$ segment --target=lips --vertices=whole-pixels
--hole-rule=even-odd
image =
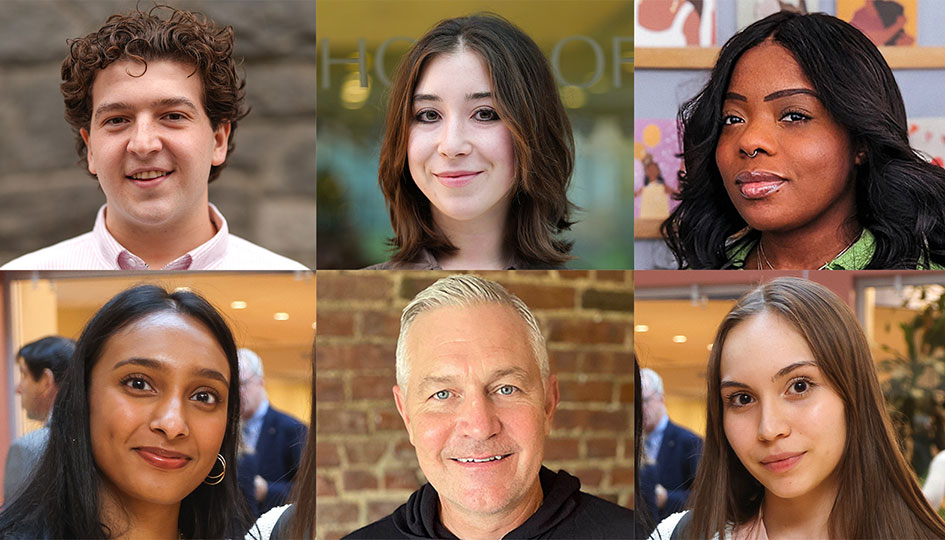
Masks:
[[[444,171],[433,173],[440,183],[447,187],[461,187],[466,185],[473,181],[482,171],[464,170],[455,170],[451,171]]]
[[[770,196],[778,191],[788,180],[774,173],[763,171],[742,171],[735,176],[735,184],[742,196],[746,199],[752,200],[763,199]]]
[[[513,454],[509,453],[505,454],[499,453],[501,454],[461,457],[454,457],[449,459],[460,465],[467,467],[478,467],[494,465],[500,463]]]
[[[141,187],[153,187],[159,184],[165,179],[169,177],[175,171],[169,170],[140,168],[133,171],[125,177],[126,178]]]
[[[192,458],[187,455],[158,447],[137,447],[133,449],[144,461],[157,468],[168,470],[178,469],[184,467]]]
[[[762,465],[771,472],[780,473],[786,472],[798,464],[806,452],[794,452],[790,453],[783,453],[771,455],[760,461]]]

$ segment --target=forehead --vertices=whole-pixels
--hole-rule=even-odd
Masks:
[[[430,375],[456,375],[485,376],[496,371],[518,368],[527,372],[530,377],[540,378],[540,372],[531,349],[527,325],[519,314],[510,306],[494,304],[440,307],[421,314],[414,319],[406,336],[411,381]]]
[[[813,84],[790,51],[769,39],[743,53],[736,63],[729,84],[729,90],[749,97],[756,96],[765,96],[773,92],[789,88],[804,88],[814,90]]]
[[[488,65],[480,54],[468,48],[459,48],[449,52],[436,54],[429,58],[421,71],[417,84],[418,93],[424,88],[430,86],[444,87],[444,89],[459,89],[465,92],[470,86],[483,86],[486,91],[490,90],[491,84]]]
[[[163,311],[150,314],[129,324],[108,338],[103,347],[99,361],[96,366],[103,364],[110,365],[129,358],[136,357],[166,361],[170,366],[214,369],[225,374],[230,374],[228,361],[222,347],[213,334],[206,326],[193,317],[172,311]]]
[[[723,345],[720,368],[722,380],[743,380],[755,378],[768,380],[780,370],[796,362],[817,362],[806,341],[793,325],[781,316],[773,312],[766,310],[735,325],[729,332]]]
[[[199,73],[193,65],[172,59],[151,59],[144,63],[130,59],[124,58],[110,64],[105,68],[96,72],[91,91],[93,109],[103,102],[121,101],[131,103],[145,103],[160,99],[184,97],[199,105],[203,104],[203,82]]]

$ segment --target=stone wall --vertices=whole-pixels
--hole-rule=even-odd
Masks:
[[[417,293],[447,272],[352,272],[320,271],[318,285],[316,368],[316,521],[318,538],[335,539],[394,511],[425,481],[390,391],[395,382],[395,350],[401,310]],[[581,478],[583,490],[630,507],[633,490],[633,380],[631,351],[633,307],[632,271],[518,271],[481,273],[501,283],[528,304],[541,325],[548,344],[552,371],[558,375],[561,399],[546,446],[545,464],[554,470],[562,468]]]
[[[220,177],[210,186],[210,198],[226,216],[231,232],[315,268],[315,0],[225,1],[169,1],[174,7],[203,12],[220,24],[233,26],[236,38],[235,55],[243,58],[248,104],[253,110],[239,125],[235,136],[236,148]],[[59,87],[61,63],[67,52],[66,40],[88,34],[98,28],[111,13],[131,11],[136,5],[146,10],[153,4],[149,1],[5,0],[0,7],[0,248],[0,264],[22,254],[88,231],[104,198],[94,178],[77,165],[74,134],[66,121]]]

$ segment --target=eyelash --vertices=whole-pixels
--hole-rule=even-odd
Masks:
[[[792,390],[795,384],[800,383],[805,383],[808,387],[803,391],[793,393],[794,396],[802,396],[808,394],[816,385],[809,377],[803,376],[792,378],[787,387]],[[741,391],[737,391],[724,398],[725,404],[730,407],[735,408],[742,408],[751,404],[751,402],[746,404],[738,404],[737,399],[742,396],[746,396],[753,399],[748,393]]]
[[[781,116],[779,120],[782,121],[786,121],[789,123],[794,123],[807,121],[812,119],[810,115],[797,111],[786,111]],[[736,115],[724,115],[722,118],[722,126],[729,126],[738,123],[744,123],[744,119]],[[800,118],[790,120],[786,120],[786,117],[796,116]]]
[[[140,392],[150,392],[154,391],[153,385],[148,381],[146,377],[140,374],[132,374],[122,378],[119,383],[127,387],[132,390]],[[191,397],[192,398],[201,394],[206,394],[213,401],[193,400],[207,405],[217,405],[220,401],[220,397],[217,391],[207,388],[196,391]],[[129,383],[140,381],[147,385],[148,388],[133,388]]]
[[[171,122],[180,122],[188,119],[187,115],[181,112],[170,112],[162,115],[160,119],[165,119]],[[125,117],[109,117],[102,122],[102,125],[110,127],[117,126],[129,122]]]
[[[475,110],[473,114],[473,118],[480,122],[488,123],[500,120],[497,111],[489,107],[486,107]],[[415,114],[415,120],[421,123],[431,123],[435,122],[441,118],[440,114],[436,111],[431,109],[424,109]],[[481,118],[479,113],[487,113],[489,117],[487,118]],[[434,118],[429,118],[431,114]]]

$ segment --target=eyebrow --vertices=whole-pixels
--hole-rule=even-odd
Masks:
[[[525,369],[518,367],[513,367],[498,370],[492,373],[489,379],[490,382],[506,377],[513,377],[521,381],[526,381],[528,378],[528,373]],[[430,375],[422,378],[417,387],[423,389],[435,384],[449,384],[456,381],[456,377],[452,376],[440,376]]]
[[[443,100],[439,96],[432,94],[415,94],[413,98],[413,102],[422,101],[428,101],[439,102]],[[468,94],[465,97],[466,101],[473,101],[490,98],[492,97],[492,92],[477,92]]]
[[[151,102],[150,106],[155,108],[174,107],[182,106],[190,109],[195,112],[198,110],[195,104],[190,100],[184,97],[168,97]],[[134,108],[130,103],[124,102],[113,102],[102,104],[96,108],[94,115],[96,117],[106,113],[118,110],[126,110]]]
[[[169,370],[166,364],[154,359],[137,357],[133,357],[121,361],[115,364],[112,369],[114,371],[125,365],[131,365],[144,367],[162,372],[166,372]],[[229,382],[223,374],[216,370],[208,368],[201,368],[194,370],[194,374],[199,376],[217,380],[227,386],[229,386]]]
[[[808,366],[818,368],[817,362],[811,361],[794,362],[780,370],[771,378],[772,382],[776,382],[779,379],[802,367],[806,367]],[[735,381],[721,381],[719,390],[732,387],[741,388],[750,388],[750,385]]]
[[[805,88],[791,88],[777,91],[767,95],[763,98],[763,102],[767,102],[799,94],[806,94],[818,99],[820,99],[818,95],[812,90]],[[748,101],[746,96],[733,92],[726,92],[724,98],[725,100]]]

